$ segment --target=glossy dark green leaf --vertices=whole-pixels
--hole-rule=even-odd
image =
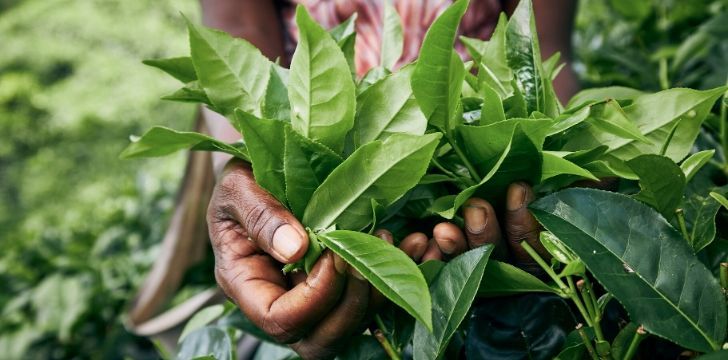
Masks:
[[[469,359],[534,359],[543,360],[552,359],[559,353],[566,341],[567,333],[574,328],[574,319],[565,300],[553,294],[532,294],[485,299],[483,299],[473,306],[472,313],[469,320],[465,345],[465,356]]]
[[[153,127],[140,137],[132,137],[132,143],[119,155],[122,159],[145,157],[158,157],[168,155],[177,151],[187,149],[205,151],[218,151],[223,152],[244,160],[249,161],[249,157],[247,151],[244,146],[239,147],[219,141],[206,135],[194,132],[183,132],[159,126]]]
[[[416,135],[423,135],[427,126],[427,121],[412,94],[412,90],[410,86],[410,80],[414,67],[407,66],[387,76],[369,87],[357,97],[357,109],[352,136],[356,148],[375,140],[382,140],[394,133],[404,133]]]
[[[233,360],[234,349],[232,340],[226,331],[219,327],[205,326],[187,335],[180,345],[176,358],[180,360],[185,360],[210,355],[219,360]]]
[[[243,136],[246,142],[256,182],[270,193],[283,204],[287,204],[286,195],[286,184],[284,170],[284,147],[280,141],[285,138],[285,129],[288,125],[284,122],[258,118],[241,110],[236,110],[233,123]]]
[[[146,65],[160,69],[183,83],[188,83],[197,80],[197,76],[195,72],[194,66],[190,57],[177,57],[173,58],[145,60],[141,62]]]
[[[687,181],[688,183],[693,177],[704,165],[708,163],[710,159],[714,156],[716,150],[705,150],[693,154],[684,160],[680,165],[680,167],[684,173]]]
[[[546,106],[544,85],[542,80],[541,57],[531,0],[522,0],[515,9],[506,28],[506,55],[509,67],[513,70],[517,85],[524,97],[529,115],[533,111],[545,112]]]
[[[574,330],[568,334],[562,349],[559,353],[554,359],[557,360],[582,360],[586,354],[587,350],[580,335],[577,330]]]
[[[539,292],[544,292],[555,293],[555,290],[534,276],[510,264],[494,260],[490,260],[486,267],[484,276],[478,291],[478,297],[489,297],[511,295],[522,293]]]
[[[272,63],[270,70],[270,75],[263,101],[262,114],[264,118],[277,120],[286,122],[290,122],[290,106],[287,87],[288,81],[288,70]]]
[[[715,239],[716,233],[716,216],[720,207],[720,203],[710,196],[704,196],[695,192],[686,196],[681,206],[684,211],[687,231],[690,237],[688,241],[696,254],[711,243]]]
[[[343,53],[332,37],[312,19],[304,7],[299,5],[296,11],[296,21],[300,36],[296,50],[291,61],[289,80],[289,95],[291,110],[291,122],[293,129],[307,137],[316,140],[337,152],[342,150],[346,133],[353,127],[355,104],[355,90],[349,66]]]
[[[371,200],[374,199],[384,206],[389,206],[416,185],[425,172],[441,134],[431,134],[420,136],[401,134],[394,134],[383,141],[375,141],[363,146],[358,149],[331,173],[314,193],[304,212],[303,223],[315,230],[324,229],[335,224],[341,229],[361,230],[371,222]]]
[[[701,351],[708,351],[719,348],[725,337],[726,310],[725,301],[717,282],[710,272],[695,256],[678,231],[672,227],[653,209],[624,195],[589,189],[567,189],[538,200],[530,206],[531,211],[542,224],[577,254],[600,283],[621,302],[634,322],[642,324],[648,332],[664,337],[684,347]]]
[[[648,155],[639,156],[627,162],[627,164],[639,177],[641,191],[634,197],[656,208],[665,218],[672,219],[682,199],[686,184],[685,175],[678,165],[668,158],[660,155]]]
[[[728,350],[719,350],[719,351],[708,353],[698,357],[696,360],[722,360],[728,358]]]
[[[419,321],[427,329],[431,329],[433,325],[432,318],[432,306],[427,284],[417,266],[406,254],[396,247],[374,236],[358,232],[343,230],[336,230],[330,232],[319,234],[319,238],[326,246],[337,254],[358,271],[376,288],[385,296],[393,302],[404,309]]]
[[[403,49],[403,40],[402,21],[394,6],[388,1],[384,1],[382,39],[381,37],[380,65],[388,69],[392,69],[401,56]]]
[[[384,351],[380,343],[371,335],[359,335],[347,343],[342,352],[337,354],[336,360],[377,360],[384,359],[388,356]]]
[[[483,276],[488,259],[493,249],[492,245],[485,245],[462,254],[449,262],[445,266],[438,274],[430,288],[430,295],[432,299],[432,332],[420,324],[416,324],[413,341],[414,359],[437,359],[442,357],[451,338],[466,316],[474,299]]]
[[[257,116],[261,114],[260,110],[270,75],[270,61],[253,45],[242,39],[232,37],[228,34],[223,32],[198,26],[188,21],[191,57],[200,84],[214,106],[225,115],[230,115],[236,107]]]
[[[301,218],[306,207],[313,194],[334,168],[344,161],[341,157],[323,145],[304,137],[286,126],[285,132],[284,161],[285,184],[286,195],[291,211],[297,218]]]
[[[418,103],[429,123],[438,128],[449,131],[456,115],[460,100],[460,95],[465,72],[462,62],[453,48],[454,41],[459,23],[469,4],[469,0],[458,0],[446,9],[432,24],[424,38],[417,63],[412,78],[412,88]]]
[[[621,329],[615,338],[612,343],[612,356],[616,359],[623,359],[635,335],[638,328],[638,325],[632,322],[631,322]]]

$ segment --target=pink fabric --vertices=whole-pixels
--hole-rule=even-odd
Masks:
[[[294,18],[295,3],[304,5],[315,19],[326,28],[331,28],[350,17],[353,13],[357,13],[358,17],[355,25],[357,33],[355,49],[356,55],[355,62],[358,76],[362,76],[371,68],[379,65],[382,32],[383,2],[388,0],[292,0],[284,10],[284,22],[292,41],[287,46],[287,50],[292,51],[298,36]],[[421,44],[428,28],[435,18],[451,4],[453,0],[393,0],[393,4],[402,19],[404,40],[403,53],[395,67],[408,63],[417,58]],[[502,9],[499,0],[472,0],[459,29],[459,34],[475,38],[486,39],[490,37]],[[467,58],[463,47],[458,41],[456,48],[463,58]]]

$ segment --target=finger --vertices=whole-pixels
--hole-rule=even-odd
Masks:
[[[444,222],[436,225],[433,231],[433,237],[438,246],[443,254],[453,256],[460,254],[467,250],[467,243],[463,233],[455,224]]]
[[[443,255],[439,247],[436,242],[432,239],[428,242],[428,246],[425,252],[422,257],[422,262],[424,262],[430,260],[442,260],[443,256]]]
[[[470,248],[476,248],[486,244],[490,244],[494,245],[492,257],[498,260],[503,260],[507,259],[507,248],[503,242],[500,226],[495,211],[490,203],[480,198],[471,198],[465,204],[463,211],[463,215],[465,222],[465,232]]]
[[[303,337],[310,328],[319,321],[337,304],[345,285],[346,279],[345,273],[347,267],[345,262],[327,250],[315,264],[305,281],[288,290],[282,274],[272,259],[268,256],[254,255],[240,260],[235,266],[235,271],[216,272],[219,282],[225,291],[238,305],[251,321],[279,342],[288,343],[298,340]]]
[[[429,240],[425,234],[420,232],[416,232],[409,235],[402,240],[399,246],[400,249],[416,262],[420,261],[428,247],[428,242]]]
[[[227,166],[221,179],[215,189],[208,213],[208,222],[212,228],[220,227],[217,224],[225,224],[233,221],[241,225],[248,238],[254,241],[259,248],[283,263],[291,263],[299,260],[306,252],[308,245],[308,237],[303,227],[290,212],[271,195],[256,183],[250,165],[241,161],[231,161]]]
[[[527,206],[534,198],[534,194],[530,186],[524,183],[520,182],[509,185],[507,194],[505,227],[510,250],[516,265],[530,272],[538,272],[540,268],[530,255],[525,251],[521,245],[522,240],[526,242],[532,247],[544,258],[550,258],[548,253],[541,244],[538,237],[540,227],[538,223],[528,210]]]
[[[343,344],[344,340],[352,336],[354,332],[360,329],[360,325],[367,311],[370,287],[366,280],[355,270],[352,268],[347,278],[346,290],[339,304],[311,331],[307,337],[290,346],[304,359],[316,359],[332,357]]]
[[[394,243],[394,239],[392,233],[385,229],[379,229],[374,232],[374,235],[386,241],[387,243],[392,244]]]

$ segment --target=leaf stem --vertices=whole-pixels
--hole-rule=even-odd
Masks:
[[[466,156],[452,136],[450,132],[446,132],[445,135],[448,141],[451,145],[453,149],[466,167],[470,173],[475,182],[478,183],[482,180],[475,168]]]
[[[571,276],[567,276],[566,278],[569,285],[570,290],[568,294],[570,298],[574,303],[589,327],[593,327],[593,323],[591,315],[585,307],[578,295],[578,291]]]
[[[677,217],[680,228],[681,231],[684,238],[692,245],[693,241],[689,234],[687,230],[686,223],[684,215],[684,210],[680,208],[678,208],[675,212]]]
[[[376,329],[374,332],[374,336],[380,344],[391,360],[401,360],[401,358],[397,351],[393,348],[391,344],[386,338],[383,333],[381,329]]]
[[[600,325],[601,315],[594,295],[592,294],[593,290],[590,283],[585,275],[581,280],[577,281],[576,286],[580,291],[583,301],[586,306],[587,312],[589,312],[596,337],[598,341],[597,346],[597,350],[600,357],[605,357],[609,355],[610,349],[604,336]],[[607,344],[607,346],[600,346],[600,343]]]
[[[446,175],[454,179],[460,180],[465,183],[466,186],[469,187],[475,185],[475,184],[471,179],[459,176],[449,170],[446,169],[443,165],[439,163],[435,157],[434,156],[431,160],[432,164]],[[465,189],[460,189],[463,190]]]
[[[635,332],[635,334],[624,356],[623,360],[630,360],[634,357],[641,342],[644,338],[646,334],[647,334],[642,325],[640,325]]]
[[[593,360],[598,360],[595,349],[591,343],[591,341],[586,334],[583,328],[583,324],[579,323],[578,325],[577,323],[576,329],[580,336],[590,356]]]

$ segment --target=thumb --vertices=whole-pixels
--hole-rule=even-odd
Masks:
[[[236,161],[228,164],[223,175],[213,195],[213,200],[218,203],[217,207],[223,214],[233,218],[244,230],[247,234],[248,239],[254,241],[259,248],[283,263],[293,263],[302,258],[308,247],[308,237],[302,225],[284,206],[269,193],[256,183],[249,164],[240,161]]]

